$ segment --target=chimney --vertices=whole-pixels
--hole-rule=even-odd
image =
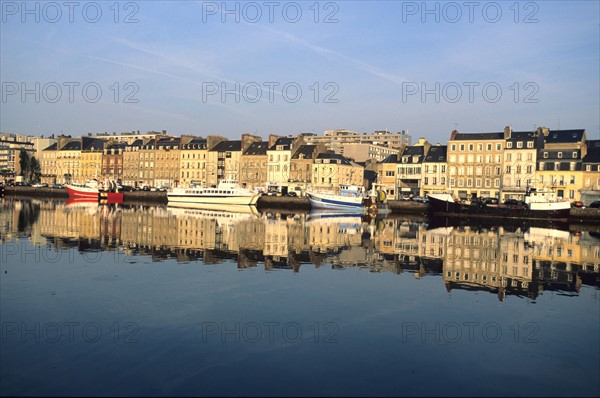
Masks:
[[[269,134],[268,141],[268,148],[271,148],[275,143],[280,136],[273,134]]]
[[[214,136],[211,135],[207,136],[207,149],[209,150],[211,149],[219,143],[223,141],[227,141],[228,139],[224,137],[220,136]]]
[[[510,139],[511,137],[512,132],[512,128],[509,124],[509,126],[505,126],[504,131],[504,139]]]
[[[458,133],[458,131],[456,130],[452,130],[450,140],[455,140]]]

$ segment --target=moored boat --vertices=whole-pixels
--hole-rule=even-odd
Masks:
[[[123,193],[118,191],[116,183],[108,181],[104,184],[99,184],[97,180],[88,180],[83,184],[72,183],[64,185],[70,198],[78,198],[99,201],[105,203],[123,203]]]
[[[167,192],[167,196],[169,205],[178,204],[204,205],[208,204],[229,205],[256,205],[260,195],[259,193],[245,188],[240,187],[236,181],[228,180],[224,180],[219,183],[217,187],[202,187],[174,188]]]
[[[339,188],[338,192],[311,192],[307,191],[307,195],[309,199],[312,208],[322,210],[336,210],[359,209],[363,209],[368,204],[364,202],[367,200],[363,187],[341,184]]]
[[[570,213],[570,202],[556,197],[555,191],[550,189],[542,189],[538,190],[532,188],[527,190],[523,202],[516,201],[512,204],[508,203],[502,204],[489,204],[485,201],[480,200],[476,200],[469,202],[463,202],[456,199],[449,193],[436,193],[428,194],[429,202],[429,213],[466,214],[472,216],[485,216],[513,218],[567,218]]]

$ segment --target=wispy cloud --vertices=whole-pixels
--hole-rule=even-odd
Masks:
[[[287,41],[298,44],[315,52],[331,59],[347,62],[359,69],[373,76],[381,78],[395,84],[400,84],[410,80],[403,77],[389,73],[378,67],[357,59],[353,58],[331,49],[313,44],[290,33],[267,27],[261,27],[265,30],[269,31],[278,38],[282,37],[286,39]]]

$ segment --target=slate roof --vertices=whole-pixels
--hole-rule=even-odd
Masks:
[[[391,154],[393,155],[390,155],[378,163],[401,163],[401,158],[400,156],[396,154]]]
[[[295,138],[291,137],[281,137],[276,140],[274,144],[269,150],[276,150],[277,146],[283,145],[284,146],[283,150],[289,150]]]
[[[60,150],[81,150],[81,143],[79,140],[73,140],[75,141],[70,141]]]
[[[54,143],[52,144],[43,150],[57,150],[57,143]]]
[[[565,130],[549,131],[548,136],[545,137],[545,141],[550,144],[555,143],[576,143],[581,141],[583,137],[585,130],[583,129],[574,129],[572,130]]]
[[[318,155],[317,159],[335,159],[341,161],[338,163],[345,165],[351,165],[351,163],[347,158],[342,155],[333,153],[322,153]]]
[[[186,150],[206,149],[207,147],[207,140],[202,138],[195,138],[186,143],[187,144],[182,144],[181,149]]]
[[[504,140],[504,132],[493,132],[491,133],[457,133],[454,139],[455,140]]]
[[[588,147],[588,151],[586,155],[583,159],[583,163],[589,163],[600,164],[600,146],[595,146],[593,147]]]
[[[216,152],[237,151],[241,151],[242,145],[242,141],[240,140],[236,140],[232,141],[222,141],[220,142],[211,149],[209,150],[212,152]]]
[[[447,156],[447,146],[446,145],[442,146],[432,146],[429,151],[424,160],[424,162],[431,163],[442,163],[446,162]]]
[[[156,149],[179,149],[180,143],[180,142],[179,138],[162,138],[157,140],[156,145]]]
[[[253,142],[246,150],[243,155],[265,155],[266,157],[268,146],[268,142]]]
[[[292,159],[300,159],[300,155],[304,155],[303,159],[313,159],[314,154],[317,147],[316,145],[308,145],[304,144],[299,147],[292,157]]]

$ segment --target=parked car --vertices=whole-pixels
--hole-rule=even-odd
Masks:
[[[429,201],[427,197],[417,196],[416,196],[412,198],[412,201],[424,203],[428,203]]]
[[[292,197],[296,197],[299,195],[295,192],[293,191],[289,191],[291,192],[288,192],[287,196]]]
[[[34,188],[40,188],[44,187],[44,184],[38,183],[34,184],[31,186]]]
[[[485,197],[487,198],[482,198],[482,203],[486,204],[487,205],[497,205],[499,202],[498,198],[492,197]]]
[[[594,201],[588,206],[586,207],[590,208],[593,208],[600,209],[600,200],[596,201]]]
[[[157,189],[159,190],[157,191],[162,192],[166,192],[169,188],[164,186]]]
[[[142,191],[150,191],[150,186],[146,185],[145,185],[141,187]]]
[[[584,205],[582,201],[573,201],[571,204],[572,207],[576,208],[580,208],[584,207]]]
[[[411,199],[411,195],[407,194],[405,194],[401,196],[401,200],[406,201],[410,201]]]
[[[64,185],[60,184],[53,184],[52,183],[51,188],[56,189],[64,189]]]
[[[131,186],[125,185],[122,186],[118,189],[123,192],[133,191],[135,189]]]
[[[506,206],[519,208],[526,207],[527,207],[527,204],[525,202],[515,199],[509,199],[504,202],[505,207]]]

